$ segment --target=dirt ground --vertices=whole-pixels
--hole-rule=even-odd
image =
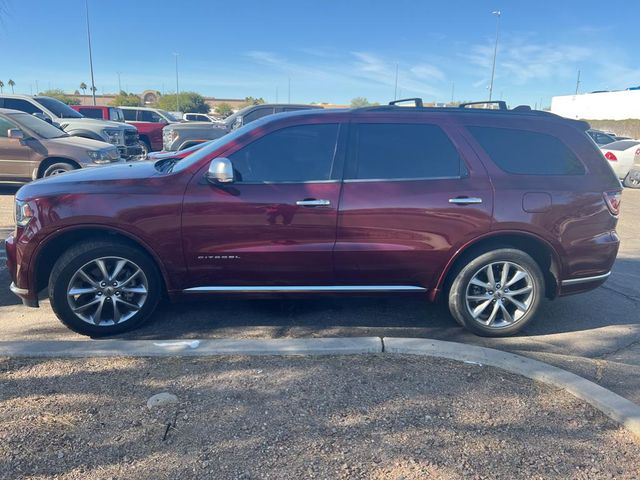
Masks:
[[[322,357],[255,357],[83,359],[0,359],[0,479],[8,479],[280,479],[512,479],[516,478],[573,479],[637,479],[640,475],[640,442],[596,410],[563,392],[496,369],[476,365],[419,357],[366,355]],[[178,395],[179,403],[149,410],[147,398],[162,391]]]

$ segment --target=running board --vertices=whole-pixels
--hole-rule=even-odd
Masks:
[[[188,288],[182,291],[185,293],[333,293],[354,292],[358,293],[375,292],[426,292],[426,288],[416,286],[404,285],[350,285],[348,286],[205,286]]]

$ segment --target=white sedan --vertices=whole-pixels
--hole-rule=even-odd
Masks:
[[[627,176],[634,165],[640,165],[640,141],[634,140],[620,140],[600,147],[603,154],[608,161],[619,178],[624,180]]]

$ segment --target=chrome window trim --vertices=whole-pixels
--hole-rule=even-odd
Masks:
[[[321,183],[338,183],[341,181],[336,179],[330,180],[319,180],[297,181],[285,181],[277,182],[271,181],[257,182],[259,181],[253,182],[235,181],[229,185],[251,185],[282,184],[309,184],[314,183],[312,184]]]
[[[425,292],[427,289],[423,287],[407,285],[362,285],[332,286],[329,285],[325,286],[203,286],[184,289],[183,292],[188,293],[239,292],[246,293],[294,293],[317,292],[417,292]]]
[[[398,178],[387,178],[365,179],[345,179],[343,183],[353,183],[376,182],[383,182],[406,181],[414,181],[437,180],[455,180],[467,178],[469,176],[445,176],[441,177],[420,177]]]
[[[595,276],[585,277],[570,279],[562,280],[561,284],[564,286],[587,283],[604,279],[608,278],[611,274],[611,271],[607,272],[607,273]]]

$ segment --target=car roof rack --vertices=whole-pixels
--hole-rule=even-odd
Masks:
[[[481,101],[469,102],[463,103],[458,106],[458,108],[466,108],[470,106],[477,105],[491,105],[493,104],[498,105],[498,110],[508,110],[507,105],[505,101],[499,100],[501,101]]]
[[[419,108],[423,108],[424,106],[422,98],[416,97],[415,97],[413,98],[400,99],[389,102],[390,107],[391,106],[402,106],[398,104],[409,102],[414,102],[414,107]]]

